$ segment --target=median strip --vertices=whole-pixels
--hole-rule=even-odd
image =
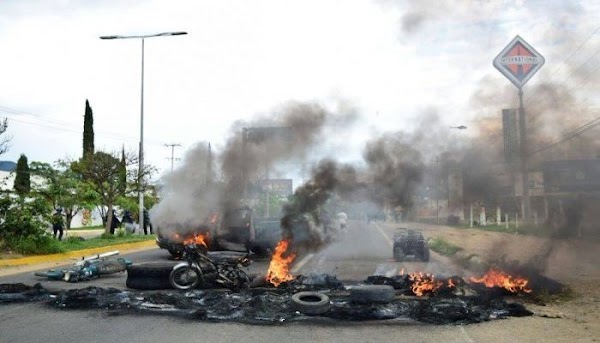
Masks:
[[[145,248],[156,247],[156,242],[153,240],[120,244],[102,247],[79,250],[56,254],[44,255],[38,255],[12,259],[0,259],[0,267],[18,266],[43,263],[71,259],[79,259],[82,257],[101,253],[114,250],[118,250],[121,252]]]

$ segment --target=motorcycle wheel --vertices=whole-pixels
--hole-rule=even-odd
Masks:
[[[202,277],[201,271],[195,268],[188,266],[181,266],[173,269],[169,275],[169,281],[172,287],[176,289],[185,290],[193,289],[198,286],[201,281]]]

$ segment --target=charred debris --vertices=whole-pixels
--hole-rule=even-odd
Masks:
[[[187,291],[164,290],[160,291],[125,291],[113,288],[91,287],[53,292],[44,288],[39,284],[32,286],[21,284],[0,284],[0,304],[31,302],[44,302],[49,306],[58,310],[103,310],[112,315],[121,314],[141,314],[168,315],[192,320],[237,322],[252,324],[282,324],[288,322],[319,322],[378,321],[417,322],[433,324],[468,324],[510,317],[528,316],[533,314],[522,304],[523,297],[530,297],[523,294],[506,298],[507,293],[500,290],[476,286],[468,289],[457,284],[459,291],[442,290],[423,297],[409,296],[411,284],[408,277],[388,278],[378,276],[370,277],[361,284],[388,284],[395,289],[395,297],[384,302],[372,302],[356,301],[352,294],[352,288],[360,285],[344,286],[338,279],[328,275],[311,275],[298,277],[277,287],[267,286],[251,288],[240,292],[234,292],[222,289],[207,289]],[[327,297],[329,301],[326,311],[318,315],[308,315],[300,311],[292,300],[292,294],[302,291],[312,291]]]
[[[264,278],[257,277],[250,288],[236,292],[225,289],[199,289],[188,291],[165,290],[143,291],[93,287],[56,291],[51,291],[38,284],[31,286],[20,284],[0,284],[0,304],[31,302],[44,302],[50,307],[61,310],[102,310],[112,314],[142,314],[167,315],[194,320],[238,322],[253,324],[280,324],[288,322],[337,322],[376,321],[407,322],[435,324],[468,324],[510,317],[529,316],[533,314],[523,303],[542,303],[538,295],[562,291],[562,285],[539,275],[529,275],[531,279],[513,277],[499,270],[491,270],[480,278],[473,277],[467,278],[455,276],[436,279],[434,275],[419,273],[398,275],[391,277],[377,275],[371,276],[359,283],[343,283],[334,276],[323,274],[313,274],[306,276],[298,276],[275,287]],[[328,300],[323,310],[315,314],[299,309],[293,297],[301,291],[319,295]],[[392,292],[389,298],[382,297],[383,290]]]

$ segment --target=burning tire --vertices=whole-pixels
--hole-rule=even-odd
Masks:
[[[350,289],[350,300],[355,303],[360,303],[364,304],[369,303],[388,303],[394,300],[395,295],[395,291],[393,287],[388,285],[360,285]]]
[[[329,298],[327,295],[317,292],[306,291],[297,293],[292,296],[292,303],[295,309],[300,312],[307,315],[318,315],[326,313],[330,308],[330,303]]]

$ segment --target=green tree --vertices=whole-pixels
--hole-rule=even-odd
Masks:
[[[126,161],[125,150],[123,146],[122,149],[120,164],[120,168],[119,172],[120,182],[121,187],[119,191],[121,196],[125,196],[126,195],[127,187],[127,165]]]
[[[32,175],[37,175],[41,177],[40,182],[34,182],[33,188],[35,192],[45,199],[54,210],[63,209],[66,219],[66,228],[68,231],[71,227],[72,220],[78,213],[84,209],[90,209],[95,205],[96,199],[95,194],[88,184],[82,181],[81,174],[76,173],[69,162],[60,160],[55,163],[55,168],[49,164],[40,162],[32,162],[30,169]]]
[[[88,155],[77,164],[77,172],[80,172],[86,182],[96,194],[106,208],[106,216],[105,229],[106,233],[110,233],[110,225],[112,218],[113,207],[121,196],[120,190],[122,189],[121,166],[121,161],[113,154],[102,152],[101,151]],[[126,166],[138,163],[133,154],[126,157]],[[131,178],[136,176],[132,173]]]
[[[45,200],[40,197],[16,195],[6,192],[0,193],[0,249],[5,250],[15,250],[24,254],[34,254],[53,253],[60,252],[61,249],[57,241],[53,239],[46,231],[50,217],[50,208]]]
[[[0,140],[0,155],[3,154],[8,151],[9,145],[10,139],[11,141],[11,137],[5,135],[6,132],[8,128],[8,122],[6,118],[2,120],[0,120],[0,136],[4,136]]]
[[[93,118],[93,113],[92,109],[89,104],[89,102],[86,98],[85,112],[84,117],[83,144],[83,156],[85,157],[89,154],[94,155],[94,141]]]
[[[29,193],[31,189],[30,174],[27,157],[23,154],[21,154],[16,167],[15,174],[16,172],[14,183],[14,189],[19,195],[23,195]]]

